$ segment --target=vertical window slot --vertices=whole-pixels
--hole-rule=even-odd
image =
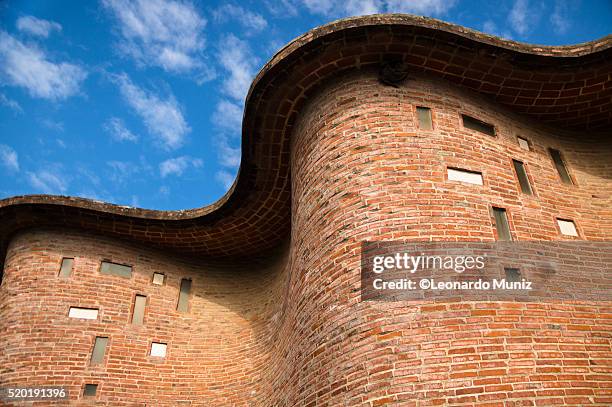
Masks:
[[[61,277],[69,277],[71,274],[73,269],[74,259],[72,258],[63,258],[61,264],[59,275]]]
[[[493,213],[495,221],[496,231],[497,229],[498,240],[503,241],[511,241],[512,239],[508,222],[506,210],[502,208],[493,207]]]
[[[93,365],[101,364],[103,362],[108,342],[108,337],[96,337],[90,361],[90,364]]]
[[[433,128],[431,109],[426,107],[416,107],[416,110],[419,124],[419,128],[425,130],[432,130]]]
[[[528,177],[526,172],[525,167],[523,162],[517,160],[513,160],[514,167],[519,183],[522,192],[529,195],[533,195],[532,189],[530,185]]]
[[[136,295],[135,298],[133,311],[132,318],[132,325],[143,325],[147,297],[142,295]]]
[[[189,279],[182,279],[181,282],[180,289],[179,298],[177,306],[177,310],[180,312],[188,312],[189,306],[189,300],[191,289],[192,281]]]
[[[549,151],[553,160],[554,164],[561,179],[563,183],[571,185],[573,182],[570,176],[560,151],[551,148]]]

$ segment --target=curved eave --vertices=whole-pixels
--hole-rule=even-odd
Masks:
[[[247,97],[243,122],[242,161],[237,181],[217,203],[197,209],[177,211],[158,211],[118,206],[86,199],[43,195],[15,197],[0,201],[0,262],[4,259],[8,243],[18,230],[35,227],[70,227],[130,240],[181,253],[202,256],[229,257],[259,254],[278,245],[289,236],[290,224],[289,139],[297,114],[311,92],[324,80],[346,70],[376,66],[388,60],[401,60],[412,71],[435,75],[461,86],[486,95],[518,112],[554,126],[593,131],[608,130],[612,124],[612,35],[587,43],[569,46],[537,46],[505,40],[434,19],[407,15],[389,14],[342,19],[314,29],[290,42],[265,65],[254,80]]]

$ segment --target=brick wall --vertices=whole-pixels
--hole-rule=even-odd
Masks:
[[[292,242],[277,262],[266,265],[246,259],[240,264],[181,258],[123,242],[60,230],[35,230],[19,234],[10,245],[0,297],[0,384],[48,384],[68,386],[77,405],[84,383],[99,383],[97,403],[109,405],[215,405],[305,406],[370,405],[611,405],[612,375],[611,329],[612,309],[609,303],[514,303],[504,302],[382,303],[360,302],[359,247],[362,240],[495,240],[490,205],[507,208],[513,238],[519,240],[569,240],[558,233],[555,217],[574,219],[583,240],[610,240],[612,227],[612,142],[602,137],[553,129],[525,120],[483,99],[428,77],[414,76],[398,88],[379,85],[374,71],[364,71],[331,79],[305,106],[292,137]],[[447,166],[483,172],[483,187],[445,180]],[[562,151],[577,185],[562,184],[546,149],[551,147]],[[180,278],[192,277],[194,293],[188,315],[175,312]],[[111,337],[104,365],[93,368],[88,365],[93,339],[101,334]],[[132,279],[98,274],[102,258],[135,266]],[[134,294],[149,296],[144,326],[136,329],[128,323]],[[462,128],[462,112],[496,125],[496,138]],[[520,193],[511,159],[524,161],[535,193],[533,198]],[[72,320],[66,317],[70,305],[100,307],[99,321]],[[432,107],[434,131],[419,130],[415,122],[415,105]],[[168,355],[163,362],[147,356],[151,340],[168,343]],[[68,280],[57,277],[61,257],[76,257],[74,274]],[[150,284],[153,271],[166,273],[168,283],[161,288]],[[520,150],[515,136],[530,140],[533,151]]]
[[[267,404],[318,406],[323,405],[559,405],[611,404],[611,304],[467,302],[461,303],[369,303],[359,301],[359,242],[366,240],[494,240],[495,234],[489,210],[492,204],[507,209],[514,240],[562,240],[555,222],[556,216],[575,220],[584,240],[611,239],[612,144],[604,139],[547,128],[520,118],[481,98],[459,91],[436,80],[415,76],[399,89],[379,85],[375,72],[363,72],[333,80],[308,102],[292,139],[292,248],[285,314],[278,330],[278,344],[269,378],[273,384]],[[563,151],[577,186],[562,185],[547,151],[548,146]],[[484,186],[445,181],[447,165],[483,172]],[[462,128],[460,116],[462,112],[496,125],[496,138]],[[524,161],[536,196],[530,197],[520,193],[511,158]],[[434,131],[421,131],[416,125],[415,105],[433,108]],[[533,151],[520,150],[516,135],[529,139]]]

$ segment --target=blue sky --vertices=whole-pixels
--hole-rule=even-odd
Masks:
[[[513,0],[494,2],[458,0],[367,0],[363,1],[277,0],[220,2],[191,0],[161,0],[41,1],[7,1],[0,3],[0,199],[16,195],[40,193],[79,196],[125,205],[157,209],[186,209],[213,203],[227,191],[237,173],[240,157],[240,129],[244,97],[253,78],[264,63],[285,43],[314,27],[342,17],[379,12],[404,12],[434,17],[518,41],[543,44],[570,44],[593,40],[609,34],[612,27],[612,1],[559,1]]]

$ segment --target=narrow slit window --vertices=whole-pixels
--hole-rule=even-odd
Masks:
[[[165,275],[161,273],[153,273],[153,277],[152,282],[154,285],[163,285],[165,280]]]
[[[117,275],[122,277],[129,278],[132,276],[132,268],[133,267],[104,261],[101,263],[100,272],[103,274]]]
[[[560,151],[551,148],[549,151],[550,153],[558,173],[563,183],[568,184],[574,184],[570,176]]]
[[[498,240],[503,241],[511,241],[512,239],[508,222],[506,210],[502,208],[493,207],[493,213],[495,221],[496,231],[497,229]]]
[[[530,151],[530,144],[528,140],[520,137],[518,137],[518,141],[519,147],[523,149],[523,150]]]
[[[79,319],[87,319],[94,320],[98,318],[98,309],[90,308],[70,307],[69,312],[69,317]]]
[[[558,218],[557,220],[560,232],[564,235],[568,236],[579,237],[578,232],[575,224],[574,221],[567,219],[560,219]]]
[[[518,268],[506,268],[504,269],[505,273],[505,280],[508,282],[519,282],[523,279],[522,278],[520,271]]]
[[[191,289],[192,281],[189,279],[182,279],[181,281],[179,297],[177,307],[178,312],[188,312],[189,306],[189,300]]]
[[[432,130],[433,128],[433,124],[432,120],[431,109],[426,107],[416,107],[417,115],[419,124],[419,128],[425,130]]]
[[[147,300],[146,296],[140,295],[136,295],[134,305],[132,319],[132,325],[143,325],[144,320],[144,316],[146,304],[146,300]]]
[[[84,390],[83,392],[83,396],[88,397],[95,397],[97,392],[97,389],[98,385],[96,384],[85,384]]]
[[[513,160],[513,163],[515,171],[516,172],[520,187],[522,192],[529,195],[534,195],[531,187],[529,181],[525,168],[524,163],[517,160]]]
[[[90,364],[93,365],[101,364],[103,362],[108,342],[108,337],[96,337],[90,361]]]
[[[447,168],[448,181],[457,181],[479,185],[483,185],[483,180],[482,173],[478,172],[461,169],[453,168]]]
[[[165,358],[166,357],[167,349],[167,344],[163,343],[159,343],[153,342],[151,345],[150,356]]]
[[[495,136],[496,134],[494,126],[490,124],[477,119],[466,115],[462,115],[463,123],[463,127],[480,132],[491,136]]]
[[[73,269],[74,259],[72,258],[63,258],[61,264],[59,275],[61,277],[69,277],[71,274]]]

